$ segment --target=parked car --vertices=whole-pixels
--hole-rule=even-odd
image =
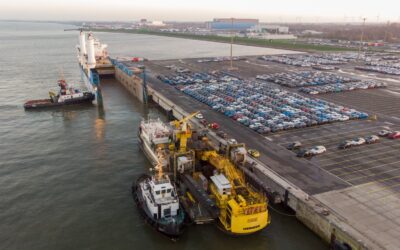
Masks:
[[[350,148],[353,144],[351,140],[346,140],[342,142],[341,142],[338,147],[339,149],[343,149]]]
[[[209,124],[208,123],[208,127],[215,130],[218,130],[220,126],[219,125],[218,123],[214,122]]]
[[[315,146],[313,147],[309,150],[312,155],[316,155],[321,154],[325,152],[326,152],[326,148],[323,146]]]
[[[301,150],[297,153],[297,157],[309,157],[321,154],[325,152],[326,152],[326,148],[323,146],[315,146],[309,149],[305,149]]]
[[[351,142],[353,146],[356,146],[361,145],[366,143],[366,140],[364,138],[360,137],[356,138],[354,138]]]
[[[304,149],[300,150],[297,154],[297,157],[308,157],[312,156],[310,151],[306,149]]]
[[[226,139],[227,138],[227,134],[226,133],[222,131],[219,131],[215,134],[218,136],[223,139]]]
[[[232,139],[228,139],[227,142],[227,143],[232,145],[233,144],[237,144],[239,143],[235,140],[237,139],[230,138]]]
[[[203,119],[205,117],[200,113],[198,113],[198,115],[197,113],[195,117],[199,119]]]
[[[296,141],[291,143],[287,146],[287,149],[292,150],[299,149],[302,145],[300,141]]]
[[[374,135],[372,135],[367,137],[366,136],[365,140],[367,144],[370,144],[375,143],[380,141],[378,140],[380,140],[378,136]]]
[[[260,155],[259,151],[254,149],[248,149],[248,153],[252,156],[256,158],[258,158]]]
[[[396,131],[388,135],[388,138],[391,139],[399,139],[400,137],[400,131]]]
[[[379,136],[384,137],[388,136],[389,134],[394,133],[392,131],[388,130],[381,130],[378,134]]]
[[[201,119],[200,122],[203,126],[207,126],[208,122],[204,119]]]

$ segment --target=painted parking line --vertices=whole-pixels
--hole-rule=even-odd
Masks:
[[[392,155],[384,158],[374,159],[370,161],[366,162],[360,162],[355,164],[344,166],[346,167],[339,167],[327,170],[330,172],[332,172],[338,170],[350,169],[354,167],[356,167],[360,165],[364,165],[371,164],[371,163],[376,161],[380,161],[391,158],[396,157],[398,157],[397,153],[396,155]],[[336,163],[332,164],[329,165],[333,166],[338,164],[342,164],[340,163]],[[328,166],[324,166],[324,168],[326,167]],[[397,149],[396,151],[398,151]],[[374,156],[375,158],[375,155]]]
[[[318,144],[324,145],[326,148],[330,148],[333,149],[338,148],[338,145],[342,142],[346,140],[353,140],[351,139],[360,137],[364,138],[372,134],[370,132],[369,134],[363,133],[357,133],[353,134],[352,138],[345,138],[339,139],[336,137],[328,139],[326,139],[318,141]],[[308,140],[306,140],[304,144],[316,144],[316,142],[312,142]],[[331,147],[335,145],[337,146],[333,147]]]
[[[400,168],[394,168],[396,169],[387,170],[389,171],[384,171],[382,172],[369,175],[361,176],[355,178],[349,179],[346,180],[349,182],[360,179],[371,177],[387,173],[400,170]],[[392,164],[400,162],[400,161],[396,162],[389,163]],[[387,164],[385,165],[390,165],[388,164]],[[381,167],[380,165],[379,167]]]
[[[373,165],[376,160],[373,160],[363,161],[364,156],[359,157],[337,162],[327,165],[320,165],[321,167],[322,168],[326,170],[335,174],[340,174],[338,173],[334,173],[335,171],[346,170],[346,169],[350,169],[355,166],[354,165],[346,166],[347,164],[345,163],[351,163],[353,162],[357,164],[355,165],[365,165],[363,166]],[[392,160],[396,160],[398,159],[397,155],[391,155],[390,157],[384,158],[382,159],[393,158],[395,158]],[[382,155],[385,156],[386,154],[387,153],[382,153],[378,155]],[[334,166],[334,168],[333,169],[329,169],[330,166]],[[399,151],[397,150],[395,151],[390,151],[391,153]],[[338,165],[343,165],[343,167],[338,167]]]
[[[372,153],[379,152],[380,155],[383,150],[389,150],[390,152],[386,151],[386,153],[396,152],[400,149],[400,145],[398,146],[389,145],[387,146],[380,146],[379,148],[373,147],[375,148],[364,148],[362,147],[357,149],[361,149],[363,150],[355,151],[350,151],[354,153],[349,153],[343,154],[344,150],[342,151],[337,150],[337,151],[329,153],[327,153],[321,157],[319,161],[320,165],[325,167],[329,166],[336,165],[343,162],[347,162],[350,160],[349,157],[353,157],[352,159],[356,159],[354,157],[358,157],[360,154],[362,158],[363,157],[367,158],[368,154]],[[331,157],[326,157],[329,156]]]
[[[367,145],[360,145],[355,148],[353,146],[353,149],[358,149],[360,150],[350,154],[341,154],[340,156],[331,158],[321,159],[321,161],[327,161],[340,157],[345,157],[355,155],[362,153],[365,153],[377,150],[380,151],[381,149],[392,148],[397,148],[394,142],[390,141],[391,142],[382,142],[380,143],[370,144],[367,146],[372,146],[365,150],[361,150],[365,148],[367,147],[362,147]],[[338,155],[338,150],[334,152],[330,152],[323,155],[325,156],[336,155]],[[352,152],[354,151],[346,150],[340,150],[339,152]],[[373,147],[371,147],[375,145],[377,146]]]
[[[347,127],[346,124],[350,122],[356,122],[356,120],[348,120],[350,121],[338,122],[337,122],[329,124],[325,124],[317,125],[309,127],[301,128],[302,129],[289,130],[281,131],[274,134],[279,134],[285,136],[295,136],[298,134],[305,135],[308,130],[317,130],[314,132],[321,130],[320,132],[324,132],[322,130],[323,130],[334,127],[343,127],[343,128]]]
[[[328,154],[323,155],[326,156],[331,156],[335,153],[333,157],[326,158],[326,157],[320,160],[321,165],[326,166],[327,166],[338,164],[343,162],[341,161],[333,163],[335,164],[330,164],[329,161],[334,161],[342,159],[346,162],[350,159],[346,159],[350,156],[354,156],[357,157],[358,158],[352,158],[355,159],[359,158],[359,154],[362,154],[361,158],[362,157],[368,158],[368,156],[374,156],[383,154],[387,153],[396,152],[400,149],[400,143],[399,145],[387,144],[379,143],[381,144],[363,145],[357,146],[357,148],[353,148],[353,149],[358,151],[352,151],[343,149],[339,149],[335,152],[332,152]],[[373,153],[375,154],[371,155],[365,154],[371,152],[375,152]],[[364,146],[371,146],[371,147],[362,147]],[[372,147],[373,145],[377,145],[374,147]]]
[[[367,192],[369,193],[367,194],[371,194],[386,190],[391,189],[395,187],[400,186],[400,183],[396,183],[396,184],[386,186],[386,187],[379,189]]]
[[[400,161],[394,161],[396,162],[391,162],[387,163],[372,167],[363,169],[360,169],[358,170],[347,172],[336,176],[342,177],[348,175],[350,175],[356,173],[363,172],[369,170],[378,168],[388,166],[386,165],[390,165],[395,164],[400,162]]]
[[[396,178],[400,179],[400,175],[396,175],[398,176],[394,176],[386,178],[380,179],[366,183],[361,184],[357,185],[355,183],[355,188],[365,188],[367,186],[372,185],[378,183],[384,182],[389,180],[398,179]]]

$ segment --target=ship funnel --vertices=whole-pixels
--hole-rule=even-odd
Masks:
[[[80,55],[83,56],[87,54],[86,47],[85,33],[82,31],[80,31],[79,39],[80,47]]]
[[[88,65],[90,68],[94,68],[96,66],[95,51],[94,42],[94,38],[92,33],[89,33],[87,43],[88,41],[88,57],[87,61]]]

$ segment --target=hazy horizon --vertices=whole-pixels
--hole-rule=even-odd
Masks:
[[[392,21],[400,21],[398,10],[400,2],[392,0],[387,0],[368,2],[339,0],[327,2],[308,0],[297,1],[293,0],[284,0],[273,2],[268,2],[261,0],[250,0],[240,3],[233,3],[227,0],[204,0],[200,2],[194,2],[174,0],[149,0],[145,2],[133,2],[129,0],[118,0],[110,1],[100,0],[96,1],[92,0],[60,0],[56,1],[44,0],[31,1],[27,0],[17,0],[13,1],[0,2],[0,20],[28,20],[37,21],[42,20],[65,21],[130,21],[145,18],[151,20],[174,21],[206,21],[216,17],[257,18],[265,22],[360,22],[362,17],[366,17],[369,23]]]

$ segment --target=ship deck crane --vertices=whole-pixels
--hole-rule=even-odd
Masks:
[[[191,114],[179,120],[172,121],[170,124],[175,127],[174,136],[174,141],[179,141],[179,152],[186,152],[187,150],[187,140],[192,137],[192,133],[189,123],[188,125],[189,120],[195,116],[199,113],[199,111]]]

